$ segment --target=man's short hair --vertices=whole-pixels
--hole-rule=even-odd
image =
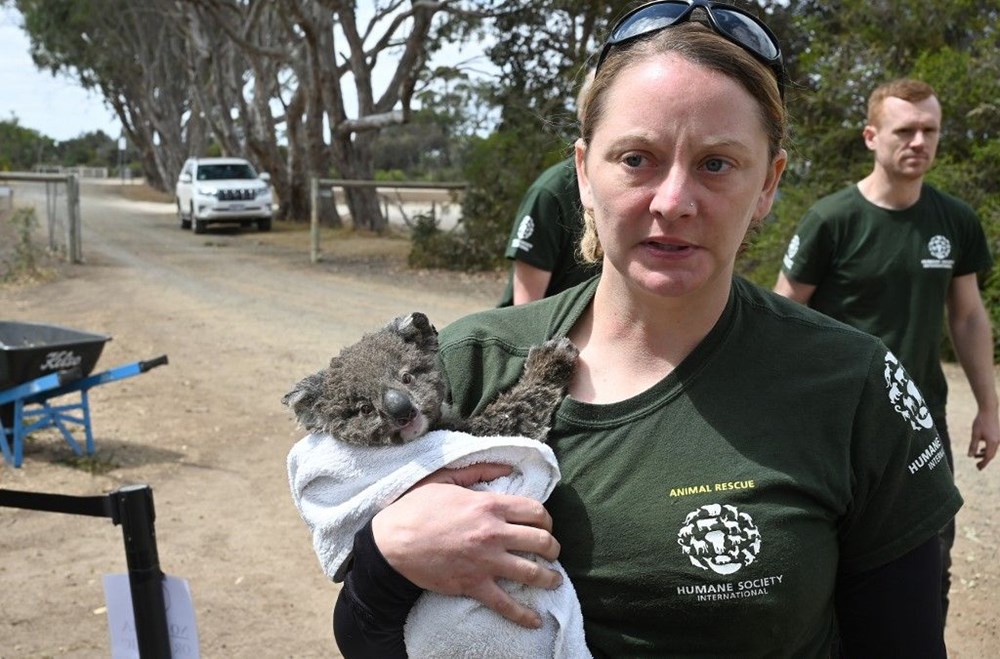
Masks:
[[[884,83],[875,88],[869,95],[867,121],[869,125],[876,125],[878,114],[885,99],[889,97],[896,97],[911,103],[916,103],[931,97],[936,97],[935,91],[929,84],[915,79],[901,78]]]

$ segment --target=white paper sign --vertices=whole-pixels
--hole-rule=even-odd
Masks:
[[[165,575],[163,583],[164,599],[172,659],[200,659],[199,644],[194,609],[189,587],[185,580]],[[128,574],[106,574],[103,579],[111,646],[111,659],[140,659],[136,632]]]

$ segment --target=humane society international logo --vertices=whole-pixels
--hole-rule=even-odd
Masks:
[[[527,215],[522,218],[517,230],[516,236],[512,241],[512,248],[519,249],[525,251],[530,251],[534,245],[528,239],[533,235],[535,227],[534,222],[530,215]]]
[[[892,352],[886,352],[885,359],[884,378],[890,402],[897,413],[907,420],[915,431],[932,428],[933,422],[927,405],[922,395],[916,385]]]
[[[951,252],[951,243],[944,235],[934,235],[928,242],[927,248],[929,253],[933,258],[921,260],[921,265],[926,269],[952,269],[954,265],[954,259],[949,259]]]
[[[796,235],[790,241],[783,259],[783,263],[786,268],[790,269],[793,265],[795,254],[796,256],[801,244],[800,236]]]
[[[728,504],[710,504],[704,505],[688,514],[678,534],[677,542],[692,564],[702,570],[720,575],[732,575],[755,562],[762,546],[761,534],[751,516]],[[695,602],[716,602],[769,596],[771,588],[779,588],[783,582],[784,574],[765,576],[754,575],[729,581],[707,580],[701,583],[687,584],[676,586],[677,595]]]
[[[732,574],[756,561],[761,545],[761,535],[750,515],[729,504],[711,504],[704,505],[688,514],[678,533],[677,543],[694,566],[723,575]]]

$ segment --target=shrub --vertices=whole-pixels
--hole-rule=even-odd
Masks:
[[[6,262],[2,276],[2,280],[9,281],[25,277],[36,277],[41,274],[38,262],[41,250],[32,242],[32,233],[39,225],[33,208],[20,208],[15,210],[9,220],[10,225],[14,234],[13,246],[9,254],[3,253]]]

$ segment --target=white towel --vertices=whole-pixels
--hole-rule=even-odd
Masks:
[[[340,442],[326,435],[308,435],[295,444],[288,455],[289,482],[295,504],[312,534],[313,545],[325,574],[335,581],[342,581],[355,535],[373,516],[424,477],[444,467],[454,468],[484,462],[512,465],[512,474],[478,486],[474,489],[521,495],[545,502],[561,475],[552,449],[537,441],[521,437],[477,437],[453,431],[434,431],[417,440],[398,446],[363,447]],[[537,611],[544,622],[540,630],[529,630],[512,623],[472,599],[425,592],[411,610],[404,632],[409,656],[416,658],[446,657],[591,658],[585,644],[581,608],[569,578],[559,564],[542,561],[563,575],[562,585],[552,591],[503,582],[503,586],[519,600]]]

